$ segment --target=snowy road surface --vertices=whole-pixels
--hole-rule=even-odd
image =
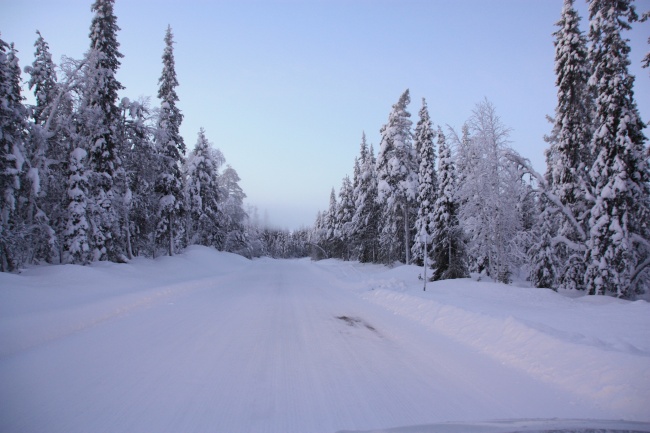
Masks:
[[[4,291],[0,332],[0,432],[334,432],[338,430],[372,429],[450,421],[525,418],[612,418],[618,414],[593,401],[506,364],[361,296],[361,282],[369,277],[345,262],[335,266],[302,260],[248,260],[196,250],[202,261],[196,271],[183,276],[177,259],[167,258],[167,274],[150,263],[135,265],[120,279],[107,277],[116,265],[95,269],[75,267],[64,276],[44,272],[50,285],[61,285],[62,293],[37,302],[23,293],[40,293],[36,283],[47,280],[41,275],[33,275],[35,287]],[[0,280],[0,288],[23,284],[18,275]],[[68,288],[85,283],[86,293]],[[219,259],[229,261],[221,266],[209,261]],[[122,284],[124,291],[107,285]],[[106,280],[97,279],[105,269]]]

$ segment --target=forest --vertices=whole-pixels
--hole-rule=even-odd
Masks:
[[[98,261],[126,262],[135,257],[172,256],[191,244],[204,245],[250,257],[329,257],[387,264],[413,263],[430,268],[433,280],[468,277],[471,272],[505,283],[524,277],[537,287],[578,290],[630,299],[650,289],[650,155],[633,92],[634,78],[628,71],[630,50],[623,33],[636,21],[648,19],[648,12],[640,17],[630,0],[590,0],[588,32],[582,31],[573,0],[566,0],[554,34],[557,106],[549,128],[546,172],[536,172],[528,160],[509,147],[509,127],[502,123],[493,104],[486,99],[478,103],[460,132],[432,124],[424,98],[414,127],[409,110],[410,95],[407,89],[391,109],[376,153],[363,134],[351,177],[345,177],[338,193],[332,189],[328,209],[318,214],[313,228],[290,231],[261,226],[253,208],[247,207],[239,176],[201,129],[190,151],[179,131],[184,116],[179,107],[172,27],[167,27],[156,107],[147,99],[118,98],[124,88],[115,77],[120,65],[117,18],[113,9],[114,0],[95,0],[87,53],[82,59],[67,58],[55,66],[46,40],[37,32],[33,62],[22,70],[13,44],[0,40],[0,225],[0,269],[11,273],[28,264],[51,263],[87,264]],[[35,104],[26,104],[23,94],[23,72]]]
[[[166,30],[157,106],[153,108],[148,98],[133,100],[117,97],[123,87],[116,77],[122,55],[119,51],[117,18],[113,10],[113,1],[98,0],[92,6],[94,16],[90,28],[90,48],[81,60],[65,58],[61,65],[54,65],[46,40],[38,31],[33,62],[24,68],[27,88],[35,95],[35,105],[26,105],[21,94],[22,83],[21,70],[14,46],[0,40],[2,146],[1,150],[2,228],[0,239],[0,266],[3,271],[15,271],[25,264],[54,263],[86,264],[97,261],[125,262],[136,256],[155,257],[164,254],[172,255],[191,244],[205,245],[251,257],[265,255],[288,257],[305,254],[301,233],[262,227],[248,214],[256,214],[256,209],[245,209],[244,194],[237,171],[227,163],[223,154],[209,142],[203,129],[198,132],[193,149],[189,150],[179,131],[183,116],[178,103],[172,28]]]
[[[377,156],[362,135],[359,154],[354,160],[353,177],[345,176],[338,194],[332,189],[328,209],[318,214],[313,237],[329,257],[390,264],[397,261],[429,266],[433,280],[468,277],[472,271],[507,284],[515,277],[528,279],[534,287],[575,290],[631,298],[650,289],[650,155],[633,92],[634,77],[628,72],[630,48],[621,33],[639,18],[631,1],[592,0],[589,4],[589,34],[583,33],[573,0],[566,0],[554,34],[557,105],[546,140],[546,173],[538,173],[527,159],[509,147],[509,127],[502,123],[493,104],[487,99],[478,103],[459,133],[451,128],[434,127],[424,98],[414,130],[409,109],[410,98],[408,89],[399,97],[381,131],[381,140]],[[650,64],[650,53],[644,59],[645,68]],[[640,20],[648,20],[648,12]]]

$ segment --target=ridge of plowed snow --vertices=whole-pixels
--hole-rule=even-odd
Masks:
[[[394,313],[418,322],[434,332],[440,333],[477,350],[501,362],[586,399],[592,399],[604,407],[612,407],[633,418],[645,413],[650,414],[647,408],[650,401],[650,303],[643,301],[630,302],[609,297],[567,297],[549,290],[517,287],[468,279],[429,283],[427,292],[422,291],[422,283],[415,280],[419,269],[405,266],[385,272],[390,279],[369,281],[367,290],[362,297]]]
[[[602,350],[595,346],[578,344],[539,330],[512,316],[505,318],[496,318],[427,300],[386,290],[376,290],[363,297],[393,312],[420,322],[432,330],[466,344],[506,364],[517,368],[544,381],[558,385],[567,391],[579,394],[581,398],[594,399],[604,406],[608,405],[632,416],[645,412],[650,398],[650,359],[646,353],[637,354],[615,350]]]
[[[234,254],[222,253],[210,248],[190,246],[184,253],[173,257],[164,256],[154,260],[137,258],[126,264],[99,262],[89,266],[71,265],[49,265],[26,268],[20,275],[0,273],[0,343],[0,357],[69,335],[127,313],[138,308],[142,308],[179,293],[213,285],[214,279],[239,270],[250,264],[250,260]]]
[[[498,420],[467,423],[450,422],[427,425],[401,427],[377,430],[354,431],[348,430],[337,433],[525,433],[637,433],[650,432],[650,424],[637,422],[604,420],[554,419],[516,419],[514,420]]]

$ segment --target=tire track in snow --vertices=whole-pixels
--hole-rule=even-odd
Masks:
[[[492,414],[515,416],[518,406],[508,394],[513,389],[498,382],[504,373],[501,366],[488,360],[475,363],[456,358],[470,355],[459,346],[445,339],[433,338],[408,322],[358,298],[357,294],[341,289],[341,280],[311,263],[277,262],[256,270],[256,275],[246,276],[239,284],[251,290],[232,311],[249,310],[248,319],[230,316],[228,322],[237,332],[225,346],[218,364],[231,366],[232,375],[221,376],[218,388],[241,390],[221,413],[222,430],[307,432],[334,431],[343,428],[358,428],[420,423],[438,419],[465,419],[468,412],[488,417]],[[382,337],[364,327],[350,327],[337,316],[358,317],[375,328]],[[526,377],[513,374],[527,386]],[[533,382],[526,392],[537,392]],[[234,366],[243,357],[244,362]]]

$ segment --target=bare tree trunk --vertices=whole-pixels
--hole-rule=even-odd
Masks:
[[[128,259],[131,260],[133,259],[133,255],[131,242],[130,229],[130,222],[128,216],[128,211],[127,213],[125,226],[126,224],[126,247]]]
[[[171,210],[169,212],[169,228],[168,226],[169,234],[169,256],[173,256],[174,252],[174,245],[173,224],[173,214]]]
[[[409,238],[408,234],[409,230],[408,225],[408,209],[406,204],[405,203],[403,207],[404,219],[404,233],[405,255],[405,264],[409,265],[410,261],[410,257]]]
[[[423,265],[424,282],[423,291],[426,291],[427,281],[428,253],[427,248],[428,240],[429,239],[425,238],[424,247],[424,254],[423,261],[424,267]]]

